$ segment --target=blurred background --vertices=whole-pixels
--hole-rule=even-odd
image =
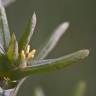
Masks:
[[[16,0],[16,2],[7,7],[6,6],[6,10],[10,27],[10,28],[12,32],[14,31],[17,36],[18,40],[21,35],[25,29],[25,27],[30,16],[32,16],[33,12],[35,11],[37,15],[37,25],[36,27],[34,36],[32,38],[31,42],[32,48],[36,48],[38,52],[38,49],[46,42],[44,42],[52,33],[57,26],[63,22],[67,21],[70,22],[70,26],[66,32],[62,37],[57,45],[54,49],[48,56],[47,58],[54,58],[62,56],[78,50],[87,48],[90,49],[91,54],[90,55],[87,59],[82,62],[81,63],[70,66],[62,70],[57,71],[48,73],[39,74],[33,75],[27,79],[22,87],[19,92],[18,96],[34,96],[34,92],[35,88],[40,87],[41,87],[44,92],[45,96],[74,96],[74,91],[76,86],[79,81],[83,80],[87,83],[87,87],[85,96],[96,96],[96,75],[95,77],[96,71],[96,57],[95,52],[96,46],[95,42],[96,38],[95,34],[96,34],[96,6],[95,4],[96,2],[95,0]]]

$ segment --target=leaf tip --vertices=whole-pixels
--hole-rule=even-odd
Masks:
[[[59,35],[60,38],[64,33],[65,33],[68,28],[70,24],[69,22],[64,22],[60,24],[59,27],[56,28],[55,33]]]
[[[12,36],[16,39],[15,33],[13,31]]]
[[[82,79],[79,83],[79,85],[83,86],[82,87],[83,89],[86,85],[86,82],[83,80]]]
[[[80,58],[84,59],[85,57],[86,59],[87,55],[88,57],[90,52],[89,49],[84,49],[79,51],[80,53]]]
[[[68,28],[70,24],[67,20],[66,22],[64,22],[61,24],[62,28],[64,31],[65,32]]]
[[[34,15],[36,19],[36,13],[34,11],[33,16],[34,18]]]
[[[32,21],[35,26],[36,24],[36,13],[34,12],[32,17]]]
[[[88,49],[84,49],[83,51],[86,57],[89,56],[90,50]]]
[[[67,28],[68,28],[70,24],[71,23],[67,21],[63,23],[63,26]]]

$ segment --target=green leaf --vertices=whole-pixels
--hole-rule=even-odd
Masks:
[[[39,73],[52,71],[57,70],[59,70],[68,66],[75,63],[78,63],[89,55],[89,50],[85,49],[86,50],[81,50],[74,53],[70,54],[66,56],[61,57],[56,59],[49,59],[45,60],[35,61],[33,65],[32,63],[33,66],[28,67],[21,69],[17,69],[12,72],[13,74],[12,75],[14,79],[19,79],[26,76],[33,74]]]
[[[39,52],[35,59],[37,60],[42,59],[44,59],[54,48],[60,39],[62,35],[63,37],[64,32],[65,33],[69,26],[69,22],[65,22],[61,24],[60,24],[58,28],[57,26],[57,29],[53,32],[51,36],[48,40],[43,46],[43,47]]]
[[[17,43],[16,39],[14,32],[11,37],[11,38],[8,50],[7,55],[9,59],[9,60],[13,61],[17,59],[18,57],[18,41]]]
[[[1,55],[0,58],[0,77],[2,77],[9,76],[9,75],[8,71],[14,68],[11,63],[7,56],[5,55]]]
[[[28,44],[33,34],[36,24],[36,14],[34,13],[31,20],[29,20],[27,27],[24,33],[20,39],[19,44],[19,48],[20,50],[26,48],[26,47]]]
[[[86,88],[86,82],[82,81],[80,81],[76,87],[75,94],[72,96],[84,96]]]
[[[7,20],[6,13],[4,7],[2,5],[1,0],[0,1],[0,42],[4,47],[5,50],[8,48],[10,39],[10,33]]]

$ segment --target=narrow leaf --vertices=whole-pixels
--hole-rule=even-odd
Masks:
[[[8,50],[7,55],[10,60],[12,60],[12,61],[17,59],[18,57],[18,44],[16,40],[15,34],[13,33],[11,38]]]
[[[53,49],[56,45],[63,34],[65,33],[69,26],[69,23],[67,22],[63,22],[65,23],[60,24],[58,28],[54,31],[52,35],[49,39],[44,46],[40,51],[41,52],[37,54],[39,55],[36,57],[37,60],[42,59],[44,59]]]
[[[26,29],[24,33],[20,39],[19,44],[20,50],[25,48],[28,44],[33,34],[36,24],[36,14],[34,13],[31,20],[29,21]]]
[[[66,67],[67,66],[72,65],[70,64],[78,63],[82,60],[89,55],[89,50],[85,49],[86,50],[81,50],[74,53],[70,54],[66,56],[61,57],[56,59],[52,59],[44,60],[36,61],[34,64],[32,63],[33,66],[24,68],[22,69],[18,69],[14,71],[16,72],[12,72],[14,77],[18,79],[19,78],[33,74],[44,72],[47,72],[55,70],[59,70]]]
[[[9,44],[10,38],[10,33],[7,20],[6,13],[4,7],[2,5],[2,1],[0,0],[0,40],[2,38],[3,39],[1,43],[2,44],[4,45],[5,51],[7,49]],[[1,38],[1,36],[2,36],[2,37]]]

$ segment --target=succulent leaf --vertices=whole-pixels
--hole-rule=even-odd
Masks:
[[[44,46],[39,52],[36,58],[34,59],[40,60],[38,59],[43,59],[51,52],[58,42],[63,34],[65,33],[69,26],[69,22],[65,22],[61,24],[60,24],[58,28],[53,32],[51,36],[48,40],[44,45]]]
[[[2,4],[1,0],[0,1],[0,40],[1,38],[0,42],[4,47],[5,50],[8,48],[10,39],[10,33],[8,25],[8,23],[5,10]]]
[[[86,50],[81,50],[74,53],[70,54],[66,56],[60,57],[55,59],[51,59],[43,60],[36,61],[33,63],[32,61],[32,66],[27,67],[22,69],[17,69],[12,72],[13,73],[12,76],[13,79],[19,79],[26,76],[38,73],[38,74],[43,72],[47,72],[55,70],[58,70],[66,67],[72,64],[77,63],[84,59],[85,58],[89,55],[89,50],[85,49]]]
[[[18,57],[18,43],[16,39],[14,32],[11,37],[9,46],[7,54],[8,58],[12,61],[16,60]]]
[[[29,20],[27,27],[24,33],[20,39],[19,44],[19,49],[22,50],[20,49],[25,49],[30,41],[31,38],[34,32],[34,31],[36,24],[36,14],[34,13],[31,20]]]
[[[13,66],[12,66],[10,61],[6,55],[1,55],[0,58],[0,77],[5,76],[9,76],[9,75],[8,71],[13,69]]]

